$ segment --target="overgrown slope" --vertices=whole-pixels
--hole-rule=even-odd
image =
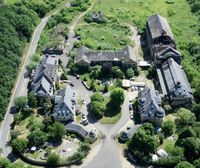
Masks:
[[[31,10],[29,10],[24,6],[2,6],[0,9],[0,60],[1,58],[0,65],[0,120],[2,120],[6,110],[9,100],[10,94],[11,96],[11,91],[15,82],[17,74],[21,60],[22,55],[25,45],[30,39],[38,18],[36,13]]]

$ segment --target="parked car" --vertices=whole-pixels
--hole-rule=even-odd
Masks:
[[[134,116],[132,112],[130,115],[130,119],[134,119]]]
[[[72,86],[73,88],[74,85],[71,81],[70,86]]]
[[[120,134],[119,138],[120,142],[126,142],[127,141],[129,137],[128,136],[128,132],[126,131],[122,131]]]
[[[86,124],[87,126],[89,122],[88,121],[85,117],[84,119],[82,119],[80,123],[84,125],[85,126]]]
[[[94,128],[93,130],[89,132],[89,136],[92,138],[96,138],[96,130]]]
[[[137,160],[133,157],[131,153],[128,153],[127,156],[128,160],[133,163],[137,163]]]
[[[76,75],[76,79],[79,79],[81,77],[78,75]]]
[[[133,107],[132,103],[129,103],[129,110],[130,112],[133,108]]]

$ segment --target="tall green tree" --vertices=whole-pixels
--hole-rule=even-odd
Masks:
[[[195,168],[192,164],[186,161],[182,161],[176,165],[175,168]]]
[[[195,114],[193,113],[189,110],[184,108],[180,108],[178,111],[178,117],[176,121],[178,125],[179,126],[181,127],[187,125],[192,125],[196,120]]]
[[[103,102],[104,100],[104,98],[102,94],[98,92],[95,92],[91,97],[91,101],[96,101]]]
[[[54,165],[58,164],[60,160],[59,154],[58,156],[56,153],[50,153],[47,160],[47,163]]]
[[[189,137],[187,138],[182,140],[181,145],[184,149],[184,155],[187,159],[191,161],[192,159],[192,161],[198,157],[199,153],[199,141],[193,137]]]
[[[37,100],[36,95],[32,92],[31,91],[28,95],[28,104],[29,106],[35,108],[33,107],[37,107]]]
[[[128,70],[127,68],[126,75],[128,78],[132,78],[134,75],[134,70],[131,68],[129,68]]]
[[[105,106],[105,104],[101,102],[97,101],[92,101],[91,104],[91,112],[98,118],[104,117],[103,116],[103,115],[106,109]]]
[[[112,104],[118,107],[122,105],[124,101],[125,96],[124,95],[124,90],[120,88],[115,88],[112,92],[110,96],[111,102]]]
[[[125,76],[123,71],[117,66],[116,66],[112,68],[113,76],[117,78],[123,79],[124,77]]]
[[[147,154],[147,155],[151,153],[155,153],[156,150],[158,146],[158,142],[157,140],[154,136],[150,135],[147,134],[144,130],[140,129],[139,130],[139,131],[134,134],[130,142],[129,149],[134,152],[135,151],[141,151],[141,153],[143,153]]]
[[[163,132],[165,136],[169,136],[173,134],[174,129],[175,125],[173,121],[169,120],[165,121],[162,123],[162,132]]]
[[[16,97],[14,102],[16,107],[20,109],[24,108],[27,104],[28,102],[28,100],[26,96],[19,96],[21,97]]]
[[[7,158],[0,157],[0,168],[8,168],[11,163]]]
[[[48,132],[49,136],[52,141],[61,141],[63,136],[66,134],[66,130],[63,124],[59,122],[55,122],[53,125],[48,127]]]
[[[26,151],[27,147],[27,141],[23,139],[14,139],[13,141],[12,139],[11,146],[13,150],[13,151],[18,152],[22,154]]]
[[[28,138],[29,146],[35,146],[37,147],[42,146],[47,139],[47,137],[46,133],[38,129],[37,129],[33,131],[28,135]]]
[[[99,79],[101,77],[102,73],[102,67],[98,65],[97,65],[93,67],[90,67],[90,77],[95,79]]]

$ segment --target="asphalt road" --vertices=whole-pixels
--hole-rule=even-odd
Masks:
[[[82,168],[121,168],[120,152],[119,147],[114,136],[117,135],[120,128],[124,126],[129,120],[130,115],[129,114],[129,106],[128,108],[130,97],[129,92],[125,91],[125,100],[122,106],[122,116],[120,120],[114,125],[103,125],[96,121],[89,118],[88,119],[90,123],[94,124],[95,128],[101,132],[104,136],[105,137],[102,141],[100,150],[92,160],[88,162],[88,164],[81,167]],[[85,88],[80,79],[78,80],[74,77],[72,76],[68,76],[69,80],[74,84],[74,88],[80,97],[84,98],[87,105],[90,101],[90,97],[93,93]]]
[[[24,59],[14,88],[13,91],[8,108],[0,129],[0,147],[2,150],[1,156],[2,154],[4,157],[8,157],[11,161],[14,161],[15,159],[11,152],[11,148],[8,145],[10,134],[11,124],[13,121],[13,114],[10,113],[10,110],[13,105],[14,105],[14,101],[15,97],[25,94],[25,90],[26,90],[29,79],[30,78],[25,78],[26,68],[30,60],[31,56],[35,53],[40,36],[42,31],[47,23],[48,20],[50,16],[57,13],[60,9],[59,9],[49,16],[46,17],[42,19],[40,23],[35,30],[31,41],[30,46],[27,53],[24,57]],[[69,3],[65,5],[68,7],[71,5]]]
[[[129,101],[129,96],[127,92],[126,91],[125,96],[126,94],[124,103],[122,107],[122,116],[120,120],[114,125],[102,125],[98,123],[95,124],[95,127],[99,130],[105,135],[105,139],[103,139],[102,145],[100,150],[96,156],[85,166],[82,168],[120,168],[123,166],[121,165],[120,152],[119,147],[115,138],[120,128],[124,125],[129,121],[129,111],[128,107]]]

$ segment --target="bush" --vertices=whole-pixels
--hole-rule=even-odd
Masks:
[[[162,127],[162,132],[163,132],[165,136],[169,136],[173,134],[174,129],[174,125],[175,126],[173,121],[168,120],[168,121],[163,122]]]
[[[13,150],[14,151],[18,153],[21,153],[22,154],[26,151],[27,147],[27,141],[23,139],[14,139],[13,141],[12,139],[11,146]]]
[[[8,168],[11,163],[7,158],[0,157],[0,168]]]
[[[67,80],[68,78],[66,74],[64,73],[62,73],[60,79],[63,80]]]
[[[47,163],[54,165],[58,164],[60,160],[60,158],[58,154],[54,153],[50,153],[48,156]]]
[[[192,164],[186,161],[183,161],[179,163],[174,167],[177,168],[195,168]]]
[[[160,158],[158,161],[154,162],[153,163],[154,166],[158,167],[171,168],[176,166],[182,159],[181,157],[177,156],[169,156],[169,157],[165,159],[166,158]]]

